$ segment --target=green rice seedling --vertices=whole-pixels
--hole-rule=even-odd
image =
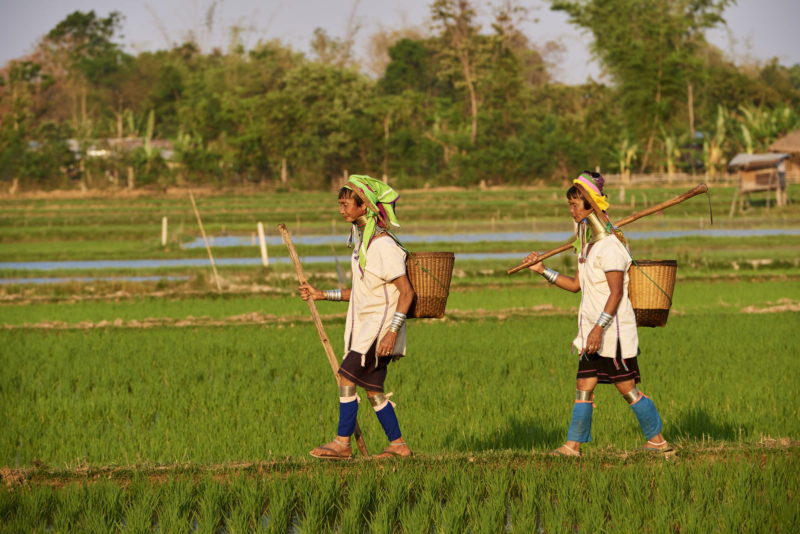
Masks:
[[[373,514],[370,518],[368,528],[371,533],[380,534],[390,534],[396,531],[398,527],[398,513],[403,504],[407,500],[412,482],[411,471],[401,470],[383,476],[378,483],[378,493]]]
[[[265,515],[264,522],[267,532],[278,534],[288,532],[293,525],[293,521],[295,514],[295,505],[297,497],[295,488],[299,480],[299,476],[291,476],[284,478],[279,476],[270,481],[268,491],[268,507]]]
[[[337,530],[343,534],[359,534],[364,532],[371,508],[373,507],[377,492],[376,480],[369,471],[364,472],[357,472],[348,477],[346,493],[341,492],[338,498],[337,506],[340,510],[339,514],[340,520]]]
[[[32,486],[14,489],[0,489],[0,491],[10,499],[10,505],[2,516],[0,523],[0,532],[44,532],[51,527],[51,518],[58,499],[54,489],[47,486],[32,485]]]
[[[651,480],[641,480],[642,490],[650,488],[651,500],[648,507],[652,516],[648,522],[649,529],[653,532],[680,532],[677,510],[684,508],[688,505],[684,493],[684,487],[682,483],[683,469],[675,462],[655,467]]]
[[[689,490],[688,495],[688,502],[675,500],[673,504],[683,504],[675,508],[677,528],[682,532],[723,532],[724,517],[727,513],[727,493],[730,489],[730,469],[722,463],[704,463],[697,466],[679,466],[678,468],[685,480],[686,486]],[[740,516],[734,520],[739,523],[744,518]],[[744,508],[733,513],[746,513]],[[746,532],[747,528],[741,529]]]
[[[548,486],[543,482],[549,471],[542,471],[528,467],[514,471],[513,486],[513,498],[510,503],[509,515],[512,533],[539,532],[542,510],[548,497],[545,490]]]
[[[75,484],[68,484],[58,491],[54,504],[51,529],[55,532],[74,532],[78,529],[83,511],[83,506],[82,497],[84,492],[82,486]]]
[[[581,485],[586,496],[590,497],[593,502],[591,506],[584,506],[580,499],[576,504],[576,512],[579,518],[581,527],[595,529],[606,526],[611,529],[628,530],[644,529],[646,525],[642,515],[648,508],[648,504],[645,498],[644,507],[637,497],[646,493],[647,474],[647,469],[643,468],[641,473],[632,479],[633,468],[626,469],[615,462],[606,477],[586,477]],[[612,494],[615,498],[606,498]]]
[[[297,490],[299,495],[299,512],[300,516],[299,531],[303,533],[311,534],[329,530],[336,521],[337,501],[340,497],[341,484],[338,476],[334,473],[316,473],[301,481]]]
[[[91,464],[190,461],[202,464],[305,456],[310,445],[326,437],[324,429],[335,427],[333,382],[311,325],[193,329],[173,328],[53,332],[1,331],[0,415],[6,423],[0,438],[0,463],[14,467],[28,465],[32,458],[63,465],[86,460]],[[547,450],[563,441],[572,400],[576,362],[565,347],[574,334],[574,321],[556,317],[474,321],[420,322],[411,325],[408,356],[393,365],[388,386],[397,393],[404,432],[420,452],[482,453],[500,448],[514,451]],[[798,407],[784,401],[781,392],[792,388],[792,377],[800,368],[789,344],[796,329],[793,313],[673,317],[668,328],[640,331],[642,388],[659,405],[668,439],[689,443],[757,443],[764,435],[800,436]],[[584,449],[588,458],[605,447],[633,450],[642,444],[641,432],[629,408],[611,386],[599,386],[593,442]],[[775,362],[754,377],[745,366],[759,353]],[[361,417],[368,440],[382,440],[380,427],[373,417]],[[764,337],[744,336],[733,342],[718,328],[722,321],[731,331],[765,331]],[[280,430],[298,421],[308,422],[286,437]],[[327,330],[333,340],[341,334],[341,324]],[[505,343],[509,331],[518,336],[518,343]],[[460,425],[452,425],[452,413],[461,413]],[[319,402],[299,403],[298,394]],[[701,398],[691,393],[700,389],[709,393]],[[697,374],[678,371],[691,366]]]
[[[513,476],[509,469],[490,470],[488,469],[481,472],[475,484],[468,508],[470,530],[477,532],[500,532],[506,529],[509,518],[508,512],[509,495]]]
[[[85,486],[82,498],[84,509],[79,528],[80,531],[89,533],[104,534],[122,528],[123,520],[128,521],[124,511],[126,506],[124,493],[119,484],[109,481],[103,481]],[[148,485],[145,491],[153,494],[156,490]],[[134,533],[137,529],[133,525],[126,528]],[[145,529],[138,529],[139,532],[150,532],[150,528]],[[149,515],[152,519],[152,510]]]
[[[152,485],[146,477],[136,476],[126,490],[125,501],[123,513],[125,530],[138,533],[148,533],[152,531],[156,523],[157,511],[159,507],[159,503],[160,493],[157,488]]]
[[[720,528],[727,531],[756,532],[770,523],[770,512],[779,512],[775,510],[768,510],[770,506],[761,509],[756,503],[755,494],[762,493],[767,489],[761,484],[765,478],[753,471],[764,469],[756,465],[751,465],[744,469],[726,473],[726,477],[721,481],[724,485],[723,492],[720,496],[720,504],[721,512],[718,520]],[[780,481],[782,487],[787,488],[788,481]]]
[[[791,525],[797,526],[800,515],[793,503],[799,485],[797,481],[796,466],[786,462],[784,458],[768,458],[763,455],[752,457],[753,462],[733,472],[723,468],[719,476],[719,487],[715,493],[715,497],[718,502],[718,522],[720,531],[761,532],[781,532]]]
[[[229,515],[229,505],[230,493],[227,483],[218,481],[208,477],[203,480],[198,489],[197,495],[196,512],[196,532],[204,534],[216,534],[219,529],[224,525],[226,519]]]
[[[729,494],[730,488],[729,484],[731,479],[729,470],[722,464],[713,464],[705,471],[705,480],[694,482],[703,488],[704,507],[707,511],[707,513],[702,514],[698,521],[702,530],[708,532],[718,529],[722,526],[719,518],[723,517],[729,513]],[[738,522],[741,526],[741,516]]]
[[[468,520],[468,507],[475,491],[476,486],[471,474],[465,471],[455,471],[450,473],[449,491],[446,495],[446,500],[443,505],[437,524],[435,526],[437,532],[449,533],[450,532],[463,532],[467,530]]]
[[[26,516],[23,512],[22,495],[22,491],[10,491],[4,488],[0,488],[0,533],[23,532],[22,526],[33,523],[32,518]]]
[[[21,508],[20,497],[19,493],[9,491],[0,489],[0,520],[6,522],[17,515],[17,510]]]
[[[693,469],[688,465],[679,464],[674,467],[675,471],[679,474],[675,489],[665,497],[672,506],[674,513],[673,521],[678,532],[693,532],[701,526],[697,523],[696,510],[704,508],[704,488],[698,487],[696,477],[701,477],[701,484],[705,480],[707,466],[697,466]],[[680,503],[680,507],[675,505]]]
[[[540,479],[534,482],[538,487],[540,503],[537,521],[537,527],[547,532],[559,532],[581,530],[581,506],[593,507],[591,501],[587,500],[584,485],[585,478],[592,476],[592,472],[579,463],[569,461],[571,459],[553,458],[549,469],[543,473]]]
[[[231,494],[231,509],[230,516],[225,526],[225,530],[231,534],[236,534],[255,531],[261,528],[262,519],[265,509],[267,487],[262,479],[254,479],[243,476],[238,476],[229,482]]]
[[[428,534],[432,531],[432,527],[440,522],[441,509],[446,485],[446,470],[430,470],[422,468],[420,472],[420,479],[416,484],[413,493],[413,499],[408,497],[401,507],[399,515],[402,532],[410,534]]]
[[[762,519],[759,526],[764,527],[774,532],[781,531],[784,527],[795,528],[800,524],[800,511],[797,505],[797,497],[800,493],[800,479],[797,475],[798,471],[798,462],[796,456],[791,456],[772,458],[768,459],[763,456],[752,464],[751,479],[758,483],[751,483],[749,487],[736,487],[740,491],[745,493],[753,502],[752,508],[760,510]]]
[[[193,513],[195,486],[191,479],[181,478],[173,478],[159,485],[159,502],[157,513],[158,530],[163,533],[177,534],[189,531],[193,528]]]

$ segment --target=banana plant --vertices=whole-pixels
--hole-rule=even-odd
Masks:
[[[717,115],[714,132],[713,136],[704,140],[703,145],[703,152],[704,164],[707,178],[718,175],[724,166],[724,152],[727,136],[727,128],[728,112],[720,105],[717,109]]]
[[[662,141],[664,149],[664,163],[666,168],[667,174],[670,179],[676,174],[676,162],[681,156],[681,152],[676,137],[667,133],[663,126],[661,129],[662,137]]]
[[[630,181],[632,165],[637,156],[638,148],[638,144],[631,144],[628,138],[626,136],[615,149],[611,151],[612,154],[616,161],[621,177],[626,181]]]

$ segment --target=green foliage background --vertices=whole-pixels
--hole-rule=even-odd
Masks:
[[[353,57],[351,42],[315,32],[309,57],[273,39],[245,49],[234,30],[228,50],[203,51],[192,41],[165,50],[129,55],[114,40],[123,28],[124,15],[75,12],[56,25],[38,44],[34,53],[9,63],[0,74],[0,180],[26,188],[80,186],[99,187],[187,184],[233,185],[255,183],[287,188],[327,188],[347,171],[387,176],[399,187],[518,183],[561,178],[584,168],[599,167],[605,171],[721,172],[726,158],[739,151],[758,151],[800,124],[800,65],[784,66],[775,60],[761,66],[737,65],[704,40],[704,32],[723,23],[728,0],[683,1],[591,0],[553,2],[553,8],[565,11],[576,26],[594,35],[593,49],[607,75],[605,80],[570,86],[552,82],[545,45],[521,33],[520,24],[525,11],[513,1],[497,9],[489,28],[480,28],[471,1],[435,0],[430,4],[429,33],[387,32],[385,44],[389,60],[382,71],[369,76]],[[112,139],[137,138],[136,148],[114,149]],[[110,156],[90,157],[90,149],[112,148]]]

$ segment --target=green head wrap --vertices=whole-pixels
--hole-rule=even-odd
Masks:
[[[398,193],[384,182],[365,175],[351,175],[344,187],[352,190],[368,201],[364,204],[368,207],[365,215],[367,222],[363,230],[361,242],[359,246],[359,264],[362,270],[366,267],[368,247],[378,224],[384,227],[390,224],[395,227],[400,226],[395,213],[395,204],[399,197]]]

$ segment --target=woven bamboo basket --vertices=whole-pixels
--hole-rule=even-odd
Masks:
[[[410,254],[406,261],[407,271],[410,282],[416,293],[415,299],[408,313],[408,318],[440,318],[444,316],[451,281],[454,262],[454,252],[419,252]]]
[[[636,264],[631,265],[629,273],[629,296],[633,306],[638,326],[651,327],[661,327],[666,325],[671,305],[676,276],[677,260],[637,260]]]

